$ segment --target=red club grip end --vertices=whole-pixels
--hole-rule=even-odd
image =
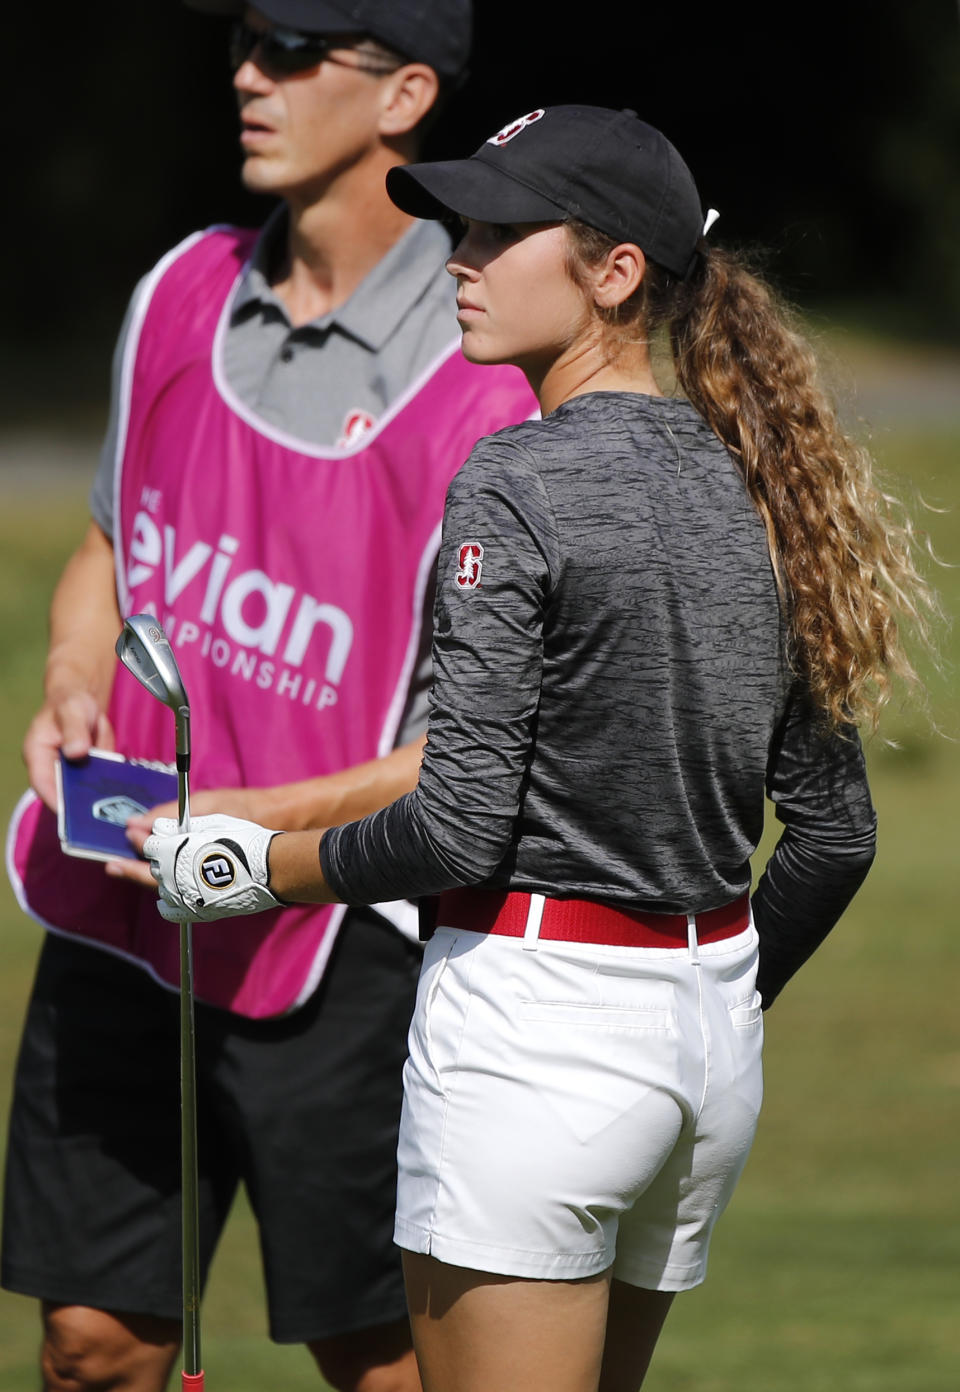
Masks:
[[[203,1392],[204,1386],[204,1373],[201,1369],[200,1373],[192,1374],[182,1371],[182,1386],[183,1392]]]

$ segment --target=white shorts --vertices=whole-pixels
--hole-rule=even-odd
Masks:
[[[615,1277],[633,1285],[676,1292],[704,1280],[710,1234],[742,1171],[753,1138],[762,1094],[762,1017],[756,988],[757,936],[753,926],[730,939],[688,948],[626,948],[540,940],[525,947],[522,940],[440,927],[426,947],[405,1072],[395,1239],[401,1247],[470,1269],[541,1279],[576,1279],[612,1268]]]

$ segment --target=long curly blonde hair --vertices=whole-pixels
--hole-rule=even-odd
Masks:
[[[638,326],[648,341],[661,328],[667,329],[678,386],[737,459],[749,493],[765,525],[772,564],[790,628],[792,660],[830,729],[863,724],[874,730],[897,676],[916,688],[922,684],[900,638],[905,619],[925,645],[931,646],[931,619],[940,612],[936,596],[918,569],[919,539],[904,506],[876,482],[870,454],[843,431],[833,405],[821,384],[817,359],[793,312],[734,254],[701,241],[695,269],[683,282],[649,261],[642,285],[630,301],[612,311],[598,311],[608,324],[612,341],[636,338]],[[570,222],[572,274],[579,280],[582,267],[602,260],[615,241],[580,222]]]

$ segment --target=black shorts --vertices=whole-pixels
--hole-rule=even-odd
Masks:
[[[377,916],[361,910],[349,912],[320,987],[301,1009],[281,1019],[254,1022],[199,1004],[196,1011],[200,1240],[204,1277],[239,1182],[245,1183],[260,1229],[272,1338],[279,1342],[306,1342],[403,1318],[406,1313],[398,1251],[392,1243],[402,1068],[421,952]],[[56,1302],[180,1319],[179,999],[139,969],[90,946],[49,935],[43,948],[21,1046],[10,1125],[3,1232],[2,1285],[13,1291]]]

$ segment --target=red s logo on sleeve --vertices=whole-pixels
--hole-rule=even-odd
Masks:
[[[458,588],[465,589],[475,589],[479,586],[482,572],[482,561],[484,549],[481,544],[473,542],[460,545],[458,556],[458,570],[455,577],[455,582]]]

